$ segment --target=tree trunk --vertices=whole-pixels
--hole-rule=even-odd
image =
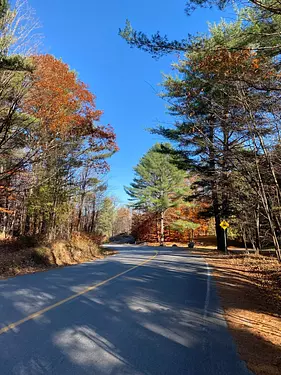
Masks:
[[[214,119],[210,118],[209,139],[210,143],[209,150],[209,174],[210,182],[212,197],[212,202],[215,219],[215,224],[217,243],[217,249],[224,252],[226,251],[224,237],[223,229],[220,227],[221,215],[218,194],[218,184],[216,170],[216,163],[214,143]]]
[[[38,216],[37,213],[36,215],[35,213],[33,220],[33,227],[32,234],[34,237],[37,233]]]
[[[24,234],[25,235],[29,235],[30,229],[30,215],[27,214],[25,218]]]
[[[162,210],[160,218],[160,246],[164,246],[164,213]]]
[[[40,233],[43,235],[46,235],[47,233],[47,223],[44,211],[42,214],[41,225]]]
[[[92,212],[91,220],[90,231],[92,233],[96,231],[95,228],[96,230],[96,199],[94,195],[93,199]]]
[[[275,249],[277,258],[280,263],[281,261],[281,251],[279,242],[276,233],[276,229],[280,232],[280,228],[275,226],[278,222],[274,213],[271,208],[270,204],[270,200],[266,193],[265,186],[260,169],[259,156],[259,148],[261,147],[267,160],[268,164],[268,169],[271,173],[276,188],[278,201],[280,207],[280,202],[281,194],[279,184],[276,175],[274,167],[271,156],[265,144],[262,134],[258,131],[258,127],[255,120],[255,115],[253,115],[248,103],[246,99],[243,102],[245,108],[251,116],[252,122],[248,123],[250,134],[251,134],[252,142],[255,148],[255,164],[257,173],[260,197],[268,220]],[[257,137],[259,141],[259,145],[257,142]]]
[[[83,195],[82,193],[81,198],[78,214],[77,229],[79,232],[81,228],[82,208],[83,210],[84,200],[84,193]]]
[[[224,232],[220,225],[221,220],[220,215],[219,205],[216,187],[216,183],[212,183],[212,193],[213,207],[215,219],[215,225],[217,244],[217,249],[224,252],[226,251],[225,244],[224,236]]]
[[[260,207],[259,203],[258,203],[255,214],[256,230],[256,247],[255,254],[258,255],[259,255],[261,249],[260,232]]]
[[[160,242],[159,225],[158,224],[159,218],[158,220],[158,215],[156,215],[156,232],[157,242]]]
[[[248,251],[247,236],[246,230],[241,223],[241,222],[240,220],[239,226],[242,238],[244,245],[245,250]]]
[[[215,217],[216,221],[216,229],[217,245],[217,249],[220,251],[224,252],[226,251],[224,235],[224,231],[223,230],[220,226],[220,221],[221,221],[219,216],[217,216]]]

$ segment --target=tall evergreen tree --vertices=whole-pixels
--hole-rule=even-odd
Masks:
[[[187,174],[185,171],[181,170],[175,165],[176,157],[168,153],[163,153],[164,148],[172,151],[170,144],[156,144],[142,157],[139,163],[135,168],[135,174],[136,176],[130,186],[125,188],[125,190],[129,196],[134,208],[143,211],[157,213],[160,218],[160,230],[161,234],[160,241],[160,245],[164,245],[164,219],[166,210],[171,207],[176,207],[183,202],[189,190],[186,180]]]
[[[107,239],[113,235],[113,228],[115,217],[115,208],[113,200],[109,197],[107,197],[102,201],[98,216],[97,224],[96,229],[96,233],[103,236],[107,238]]]
[[[229,51],[243,50],[249,48],[259,54],[264,55],[276,56],[280,54],[281,50],[279,40],[280,31],[281,25],[280,21],[281,17],[281,6],[279,2],[274,0],[249,0],[248,5],[242,10],[242,14],[245,10],[245,18],[239,33],[235,34],[227,47]],[[149,36],[143,32],[135,30],[128,19],[124,28],[119,30],[119,34],[131,47],[135,47],[152,54],[153,57],[158,58],[164,55],[177,52],[184,52],[199,51],[203,48],[202,43],[202,38],[195,38],[190,34],[185,38],[177,40],[170,40],[168,36],[157,31],[157,32]],[[227,5],[233,2],[229,0],[189,0],[186,7],[187,13],[197,7],[209,7],[218,6],[221,10]],[[223,37],[221,41],[224,46]]]

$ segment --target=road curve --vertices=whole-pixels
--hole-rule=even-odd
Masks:
[[[0,375],[74,374],[133,375],[250,375],[251,373],[239,358],[223,317],[219,301],[209,268],[203,259],[176,248],[162,249],[132,246],[119,247],[119,254],[103,260],[0,281]]]

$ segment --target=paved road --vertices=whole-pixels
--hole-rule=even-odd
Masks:
[[[121,248],[119,254],[100,261],[0,281],[0,375],[70,374],[142,375],[250,375],[244,363],[240,361],[222,315],[217,295],[208,268],[203,259],[188,254],[182,250],[173,248],[160,250],[159,254],[153,258],[156,250],[152,248],[127,247]],[[88,286],[103,283],[96,288],[84,293]],[[130,269],[148,260],[148,262],[137,268]],[[122,274],[104,283],[102,282],[117,275]],[[35,316],[29,316],[39,311],[43,312]],[[72,298],[76,293],[81,293],[79,297]],[[8,326],[16,321],[15,326]]]

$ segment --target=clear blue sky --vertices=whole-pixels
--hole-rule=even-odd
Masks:
[[[189,17],[184,14],[184,8],[185,0],[144,0],[140,1],[132,0],[40,0],[29,0],[30,5],[35,9],[42,26],[42,32],[45,38],[43,52],[50,53],[61,59],[78,72],[81,80],[88,84],[97,97],[97,107],[105,112],[101,122],[111,124],[115,130],[120,151],[110,159],[111,170],[108,179],[111,194],[118,196],[123,203],[128,199],[122,187],[129,184],[133,177],[133,168],[141,157],[158,139],[145,130],[160,123],[173,121],[166,114],[165,103],[156,95],[155,91],[160,90],[161,74],[169,71],[171,61],[176,60],[176,56],[165,57],[156,62],[149,54],[130,48],[118,35],[118,28],[123,27],[127,17],[136,29],[150,33],[160,30],[171,38],[182,38],[189,33],[207,32],[207,21],[218,21],[223,14],[215,10],[199,10]]]

